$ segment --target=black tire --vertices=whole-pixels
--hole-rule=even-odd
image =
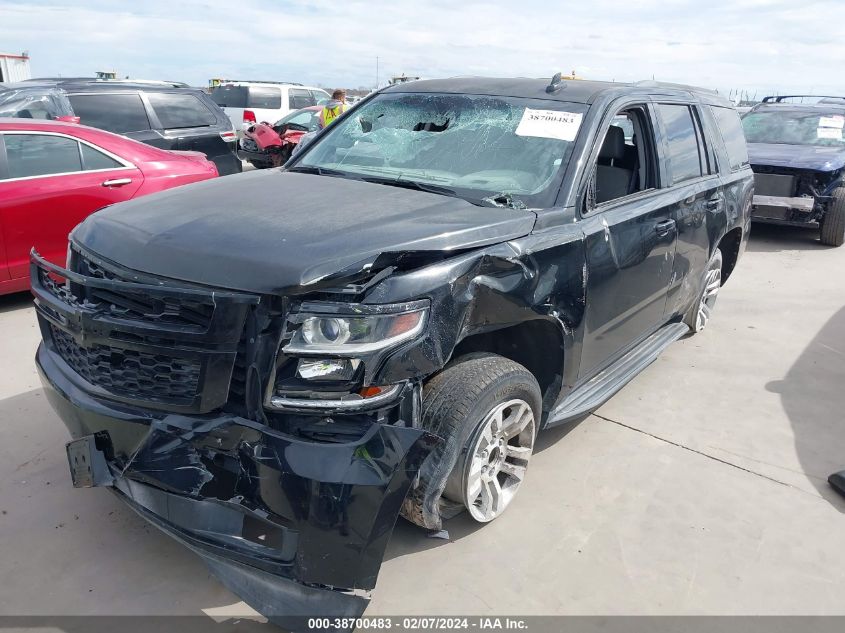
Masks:
[[[417,480],[405,499],[401,513],[408,520],[430,530],[442,530],[441,496],[447,480],[460,455],[488,412],[497,405],[510,399],[521,398],[531,406],[535,420],[539,423],[542,407],[541,392],[536,379],[525,367],[504,357],[491,354],[474,354],[467,357],[456,359],[424,386],[421,419],[422,427],[445,440],[427,458],[420,470]]]
[[[833,191],[833,199],[826,210],[822,218],[820,226],[820,240],[823,245],[838,247],[845,243],[845,187],[839,187]]]

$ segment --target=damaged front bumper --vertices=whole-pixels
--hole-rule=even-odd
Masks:
[[[261,423],[228,414],[185,415],[145,411],[92,396],[48,343],[42,343],[35,359],[48,399],[76,440],[67,446],[76,486],[106,485],[143,517],[199,554],[222,583],[263,615],[288,628],[301,628],[307,616],[358,616],[365,610],[401,505],[421,464],[438,440],[420,429],[375,423],[359,440],[347,443],[310,442],[288,436]]]

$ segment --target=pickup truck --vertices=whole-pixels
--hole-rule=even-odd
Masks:
[[[441,531],[448,518],[463,510],[481,524],[499,518],[523,486],[538,431],[583,418],[627,383],[673,341],[706,328],[721,287],[733,273],[748,238],[753,182],[739,116],[729,103],[712,91],[650,82],[627,84],[564,80],[558,74],[550,80],[469,78],[423,81],[389,87],[347,111],[282,167],[255,171],[112,206],[89,218],[74,230],[66,269],[32,255],[32,283],[43,340],[35,358],[48,398],[74,439],[67,448],[75,486],[107,486],[138,513],[200,555],[225,585],[270,619],[297,630],[308,616],[354,616],[364,611],[398,514],[430,531]]]

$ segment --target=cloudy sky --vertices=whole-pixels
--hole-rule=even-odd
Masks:
[[[620,81],[652,78],[700,85],[725,91],[743,89],[759,96],[772,91],[845,94],[845,46],[841,35],[845,24],[845,0],[657,0],[503,1],[333,0],[231,0],[224,2],[193,0],[143,0],[132,3],[97,0],[29,0],[21,2],[0,1],[0,53],[30,52],[33,76],[91,76],[95,70],[115,69],[123,76],[179,80],[202,86],[212,77],[289,80],[332,87],[375,86],[377,56],[382,83],[392,73],[436,77],[475,74],[493,76],[551,76],[554,72],[575,70],[582,77]]]

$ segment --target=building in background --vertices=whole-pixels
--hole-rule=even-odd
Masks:
[[[26,80],[31,78],[30,61],[28,53],[24,52],[20,54],[6,54],[0,53],[0,83],[12,83]]]

